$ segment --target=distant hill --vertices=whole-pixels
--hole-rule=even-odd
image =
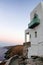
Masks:
[[[15,45],[11,46],[6,46],[3,48],[9,49],[16,46],[13,46]]]
[[[12,46],[15,46],[17,43],[5,42],[0,41],[0,47]]]

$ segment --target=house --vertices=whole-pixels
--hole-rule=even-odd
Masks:
[[[40,2],[33,10],[30,14],[30,24],[29,22],[28,27],[25,31],[25,43],[28,43],[29,44],[28,51],[28,58],[30,58],[32,56],[41,56],[42,58],[43,54],[43,2]],[[27,42],[27,35],[29,35],[29,40]]]

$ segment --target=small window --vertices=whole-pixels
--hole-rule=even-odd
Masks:
[[[37,37],[37,32],[35,32],[35,37]]]
[[[31,39],[31,35],[30,33],[30,37]]]

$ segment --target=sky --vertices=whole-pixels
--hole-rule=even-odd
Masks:
[[[24,41],[25,43],[25,29],[29,28],[28,27],[28,23],[30,22],[30,14],[31,12],[39,2],[43,1],[43,0],[0,0],[0,46],[9,45],[14,45],[23,44]]]

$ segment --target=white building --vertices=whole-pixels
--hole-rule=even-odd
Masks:
[[[29,24],[28,25],[28,29],[25,30],[25,42],[27,42],[27,36],[28,34],[29,36],[29,41],[28,42],[31,42],[31,47],[28,47],[28,57],[35,56],[43,56],[43,2],[42,2],[38,4],[33,10],[30,15],[30,20],[31,20]]]

